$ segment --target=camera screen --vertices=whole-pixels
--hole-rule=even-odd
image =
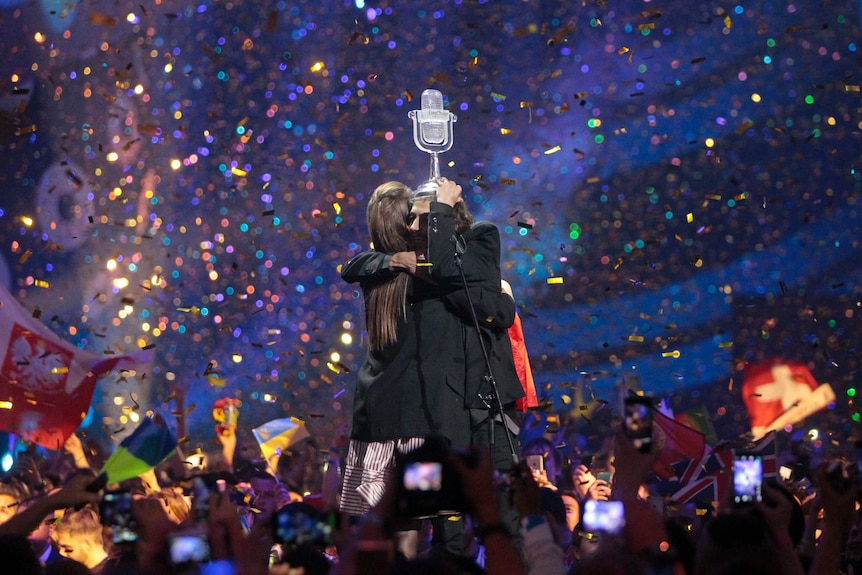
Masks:
[[[756,455],[738,455],[735,460],[734,465],[734,502],[741,503],[757,502],[761,501],[762,478],[763,470],[761,457]]]
[[[646,400],[641,398],[628,398],[625,403],[625,430],[628,438],[636,449],[645,452],[651,448],[652,438],[652,415],[650,403]]]
[[[307,514],[303,512],[296,512],[284,507],[275,515],[275,539],[281,544],[300,545],[307,544],[325,546],[332,544],[337,525],[337,515],[333,513],[329,514]]]
[[[583,518],[584,526],[588,532],[594,533],[598,532],[612,534],[619,534],[625,524],[624,508],[622,501],[609,501],[587,500],[585,506]]]
[[[99,509],[101,523],[112,528],[112,541],[116,544],[133,542],[137,540],[137,535],[136,531],[137,525],[131,510],[132,497],[128,491],[110,492],[105,493],[100,502]]]
[[[210,561],[210,548],[206,536],[198,533],[192,534],[184,534],[180,533],[172,536],[170,540],[170,557],[173,564],[203,563]]]
[[[403,480],[404,489],[412,491],[439,491],[442,487],[443,476],[442,463],[436,462],[415,462],[405,465]]]

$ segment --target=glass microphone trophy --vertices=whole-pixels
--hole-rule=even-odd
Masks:
[[[453,125],[457,120],[456,116],[443,108],[443,97],[441,91],[428,89],[421,94],[421,109],[410,111],[408,115],[413,121],[413,129],[414,142],[417,148],[431,155],[430,162],[430,181],[440,177],[439,159],[438,155],[449,150],[453,142]]]

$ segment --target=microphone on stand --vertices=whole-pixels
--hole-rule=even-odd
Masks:
[[[443,96],[439,90],[427,89],[421,94],[421,109],[410,111],[408,115],[413,120],[413,129],[414,142],[417,148],[431,155],[430,172],[429,180],[440,178],[439,160],[438,155],[449,150],[453,142],[453,125],[457,120],[456,116],[443,108]]]

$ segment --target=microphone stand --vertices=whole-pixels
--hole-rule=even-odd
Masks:
[[[485,380],[491,384],[491,397],[480,397],[489,410],[488,420],[489,424],[489,445],[493,465],[495,438],[495,431],[494,427],[498,413],[503,426],[513,465],[519,463],[519,457],[512,438],[512,433],[507,424],[504,410],[497,383],[493,373],[489,355],[484,343],[480,326],[473,304],[463,267],[462,256],[466,251],[466,243],[461,236],[453,235],[451,239],[455,247],[455,262],[459,272],[471,315],[472,322],[477,334],[479,344],[483,357],[487,373]]]

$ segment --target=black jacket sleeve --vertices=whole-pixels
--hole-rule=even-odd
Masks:
[[[342,265],[341,274],[342,279],[349,283],[371,283],[384,282],[393,278],[398,272],[390,268],[391,255],[371,250],[364,252],[353,257]]]

